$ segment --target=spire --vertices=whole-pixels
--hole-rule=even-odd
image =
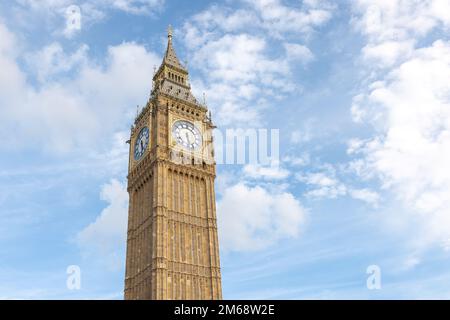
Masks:
[[[168,39],[170,43],[172,39],[172,36],[173,30],[171,25],[169,23],[168,30]]]
[[[168,30],[168,42],[166,52],[163,60],[163,64],[167,64],[176,68],[183,69],[181,70],[187,71],[185,67],[181,64],[177,57],[174,49],[172,43],[172,36],[173,30],[171,25],[169,25]]]
[[[162,93],[197,105],[202,108],[206,108],[203,104],[199,103],[193,95],[190,88],[188,71],[186,65],[181,64],[177,57],[172,43],[173,37],[173,31],[171,26],[169,24],[167,35],[168,39],[167,48],[161,65],[153,76],[153,88],[151,93],[152,97],[159,93]]]

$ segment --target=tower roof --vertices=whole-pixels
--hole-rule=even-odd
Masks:
[[[206,106],[198,102],[191,91],[191,87],[189,83],[189,76],[187,68],[179,62],[172,44],[172,29],[169,25],[168,34],[168,42],[166,51],[162,62],[158,70],[154,73],[153,80],[152,96],[157,94],[162,93],[171,97],[185,101],[199,106],[206,109]]]
[[[174,49],[172,43],[172,28],[169,24],[168,33],[168,42],[167,47],[164,58],[162,64],[166,64],[185,71],[187,72],[187,69],[180,62],[177,57]]]

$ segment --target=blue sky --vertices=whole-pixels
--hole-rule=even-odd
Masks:
[[[0,298],[45,299],[122,299],[125,243],[128,199],[126,194],[127,140],[137,105],[144,106],[149,96],[154,65],[159,66],[166,44],[167,25],[174,26],[174,43],[179,59],[188,64],[193,92],[200,100],[204,92],[218,128],[263,128],[280,130],[280,161],[268,168],[257,164],[219,165],[216,183],[223,289],[225,299],[389,299],[450,298],[450,169],[450,38],[450,4],[446,0],[333,1],[243,0],[213,1],[116,0],[74,1],[59,0],[19,0],[0,3],[0,289]],[[81,289],[68,290],[66,268],[75,264],[81,269]],[[381,269],[381,289],[368,290],[366,269],[374,264]],[[74,4],[81,14],[80,28],[67,27],[67,10]]]

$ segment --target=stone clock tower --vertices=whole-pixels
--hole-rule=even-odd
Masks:
[[[161,65],[154,75],[151,96],[147,104],[137,116],[131,130],[128,180],[129,206],[125,285],[124,299],[218,299],[222,298],[214,187],[215,171],[214,152],[212,146],[212,131],[214,127],[205,105],[198,102],[190,90],[188,70],[179,62],[172,44],[172,32],[169,26],[167,49]]]

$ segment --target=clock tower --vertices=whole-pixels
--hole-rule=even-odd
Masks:
[[[206,106],[198,102],[191,92],[188,70],[177,58],[172,43],[172,31],[169,26],[167,47],[162,63],[153,76],[153,86],[150,99],[137,116],[131,129],[128,179],[129,207],[126,260],[125,288],[124,295],[126,299],[222,299],[221,280],[214,185],[215,175],[214,151],[212,145],[212,131],[214,127]]]

